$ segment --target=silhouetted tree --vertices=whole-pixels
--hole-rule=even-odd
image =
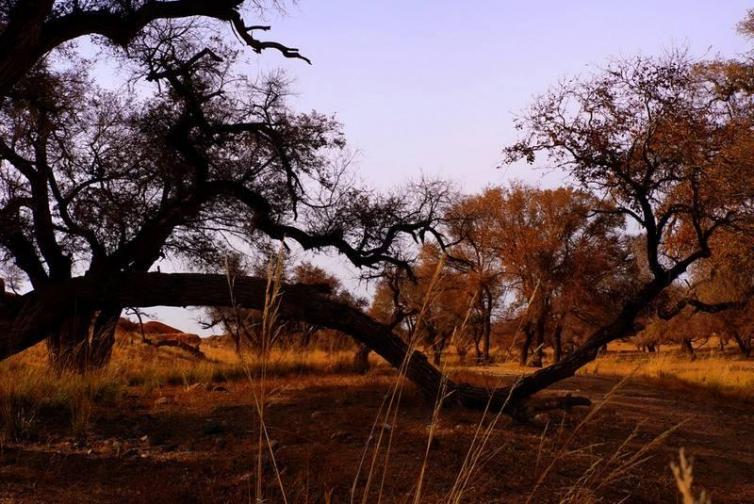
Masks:
[[[133,81],[152,93],[143,98],[100,90],[80,65],[64,71],[40,64],[16,86],[0,107],[0,159],[2,163],[2,210],[0,214],[0,246],[27,276],[34,291],[79,275],[101,279],[120,272],[146,272],[166,254],[201,264],[214,264],[227,253],[229,236],[253,247],[270,239],[296,241],[303,249],[335,248],[357,266],[371,266],[385,261],[399,264],[392,251],[399,236],[430,231],[440,198],[432,185],[416,186],[406,193],[381,196],[346,182],[339,156],[346,145],[337,122],[318,113],[297,114],[285,107],[285,87],[277,78],[257,84],[233,73],[234,53],[218,43],[209,48],[184,42],[182,27],[169,26],[148,30],[129,47]],[[82,368],[107,363],[122,305],[82,304],[49,329],[48,342],[55,365]]]

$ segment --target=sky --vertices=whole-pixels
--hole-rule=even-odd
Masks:
[[[661,55],[671,50],[686,49],[694,57],[735,56],[747,52],[754,44],[736,32],[736,25],[754,4],[741,0],[633,0],[629,2],[585,0],[501,0],[497,1],[389,0],[371,2],[348,0],[301,0],[283,13],[272,13],[262,20],[247,15],[247,24],[271,24],[272,30],[257,36],[298,48],[313,61],[311,66],[299,60],[286,60],[273,50],[249,58],[248,74],[261,75],[282,68],[292,81],[294,109],[334,114],[342,122],[350,148],[357,152],[354,167],[361,180],[383,190],[423,176],[451,179],[466,193],[515,178],[546,186],[559,184],[558,175],[520,165],[499,168],[502,148],[516,140],[513,121],[536,97],[560,79],[596,71],[618,57]],[[178,309],[159,308],[147,311],[182,329],[200,333],[193,313]],[[332,257],[321,261],[347,277],[356,275]]]

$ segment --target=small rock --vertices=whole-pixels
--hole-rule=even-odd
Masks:
[[[311,419],[315,419],[321,416],[322,413],[319,411],[315,411],[311,413],[310,417]]]
[[[162,396],[158,398],[157,398],[154,403],[156,405],[160,405],[169,403],[172,400],[168,397],[166,396]]]

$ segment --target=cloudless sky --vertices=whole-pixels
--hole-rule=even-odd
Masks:
[[[355,168],[362,179],[378,188],[388,188],[423,175],[453,179],[467,193],[514,177],[551,186],[559,181],[522,165],[498,170],[501,149],[516,138],[512,120],[539,94],[561,78],[587,73],[607,64],[611,58],[660,55],[672,49],[687,49],[693,57],[740,56],[754,45],[736,32],[736,25],[754,3],[741,0],[637,0],[629,1],[585,0],[504,0],[494,1],[400,0],[363,1],[345,0],[301,0],[284,14],[272,13],[262,22],[273,25],[270,33],[258,32],[259,38],[274,40],[297,48],[314,62],[311,66],[299,60],[286,60],[272,50],[251,58],[249,73],[261,75],[280,67],[293,79],[294,108],[335,114],[343,124],[351,148],[358,151]],[[160,309],[155,311],[166,321],[184,329],[197,330],[189,314],[182,310]],[[250,15],[247,24],[259,24]]]

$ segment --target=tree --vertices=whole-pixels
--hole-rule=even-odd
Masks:
[[[625,242],[620,233],[624,219],[610,211],[604,211],[600,202],[587,192],[566,188],[543,190],[515,183],[509,188],[489,189],[495,192],[498,208],[492,230],[496,237],[496,246],[505,277],[517,299],[524,336],[520,353],[520,364],[541,367],[548,333],[555,352],[555,359],[559,360],[562,354],[562,340],[569,318],[578,317],[582,324],[588,321],[590,314],[594,317],[609,313],[608,299],[615,300],[631,270]]]
[[[499,238],[496,234],[496,223],[500,210],[500,193],[492,189],[487,189],[480,194],[466,197],[452,207],[446,219],[449,224],[449,234],[454,245],[448,263],[452,267],[462,274],[463,279],[468,283],[474,297],[476,314],[481,324],[472,324],[472,328],[478,326],[482,330],[476,331],[474,340],[476,352],[477,362],[491,362],[490,351],[493,313],[499,300],[503,295],[503,268],[498,248]]]
[[[745,357],[751,356],[754,337],[754,318],[752,314],[752,304],[754,304],[754,238],[750,235],[738,233],[721,233],[715,241],[716,254],[709,260],[693,269],[691,277],[692,295],[694,299],[702,300],[704,304],[696,308],[692,305],[690,309],[698,311],[722,304],[731,305],[726,309],[704,315],[714,327],[721,340],[728,337],[734,340],[741,354]]]
[[[380,195],[344,182],[343,168],[337,161],[346,144],[336,121],[317,113],[297,114],[285,107],[285,88],[278,78],[257,84],[233,73],[234,53],[220,44],[196,47],[183,41],[181,27],[168,26],[148,31],[129,46],[134,81],[154,92],[146,98],[116,95],[97,88],[80,65],[65,71],[42,65],[15,87],[0,109],[0,158],[3,168],[0,243],[8,258],[12,258],[36,290],[78,276],[105,277],[116,272],[147,272],[159,258],[169,255],[201,264],[214,264],[227,253],[230,236],[253,247],[268,240],[292,240],[305,249],[335,248],[357,266],[371,266],[385,261],[397,263],[392,250],[401,235],[423,233],[431,229],[440,199],[433,186],[414,186],[409,194]],[[109,358],[115,326],[123,306],[77,305],[76,310],[51,329],[48,341],[55,365],[80,369],[103,365]]]
[[[743,220],[751,193],[742,194],[733,188],[734,175],[746,170],[751,173],[750,157],[740,156],[752,121],[749,96],[738,96],[734,104],[717,100],[709,82],[700,75],[695,65],[679,55],[672,55],[662,60],[638,59],[616,63],[592,78],[563,83],[538,100],[518,124],[526,134],[521,141],[506,149],[508,162],[523,159],[533,163],[538,153],[545,153],[555,165],[567,171],[581,186],[612,207],[610,212],[627,218],[642,232],[643,254],[652,277],[627,296],[616,316],[591,334],[576,350],[559,362],[524,378],[512,393],[517,397],[526,397],[558,381],[573,375],[579,368],[595,358],[602,346],[632,333],[637,316],[694,264],[712,254],[711,241],[717,232]]]
[[[434,363],[439,366],[443,354],[453,337],[462,337],[459,332],[473,307],[471,303],[476,294],[476,286],[469,283],[465,274],[458,273],[442,256],[442,252],[437,246],[426,244],[421,248],[411,277],[389,267],[376,287],[371,310],[375,317],[401,333],[405,339],[417,338],[431,351]]]
[[[148,27],[164,21],[195,18],[228,23],[244,43],[257,53],[273,48],[287,58],[298,58],[308,62],[297,50],[276,42],[261,41],[255,37],[255,32],[270,30],[269,26],[257,25],[247,26],[242,13],[243,9],[262,11],[281,6],[277,0],[212,0],[131,0],[127,1],[109,0],[6,0],[0,3],[0,97],[6,96],[16,84],[28,76],[32,69],[54,50],[83,36],[97,36],[113,46],[125,48]],[[197,23],[184,30],[182,35],[187,40],[193,37],[207,38],[208,34],[203,32],[203,23]]]

